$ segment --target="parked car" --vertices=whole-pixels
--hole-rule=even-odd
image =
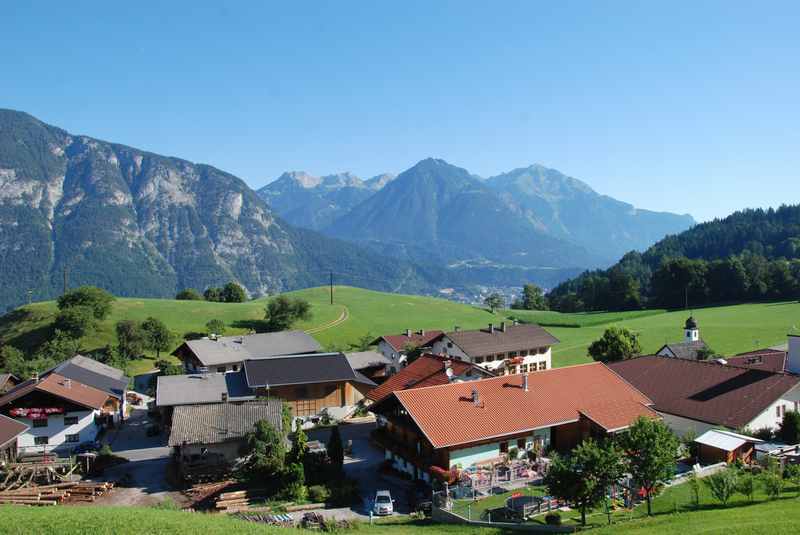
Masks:
[[[394,502],[389,491],[387,490],[378,490],[376,494],[373,507],[373,513],[380,516],[393,514],[393,506]]]
[[[101,446],[100,442],[94,441],[88,441],[80,444],[74,447],[71,451],[72,455],[77,455],[85,453],[95,452],[99,450]]]

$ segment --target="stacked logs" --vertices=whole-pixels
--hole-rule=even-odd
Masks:
[[[226,512],[233,512],[248,509],[257,502],[263,502],[267,497],[264,491],[252,490],[243,490],[221,493],[216,501],[216,509]]]
[[[0,504],[6,504],[40,506],[45,506],[62,504],[92,502],[98,497],[104,494],[113,488],[113,483],[69,482],[49,485],[33,486],[0,492]]]

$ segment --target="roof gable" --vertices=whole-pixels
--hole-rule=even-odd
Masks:
[[[29,429],[27,425],[14,419],[1,415],[0,416],[0,447],[4,446]]]
[[[442,335],[444,331],[438,330],[432,330],[413,333],[396,335],[385,335],[380,338],[387,342],[391,347],[397,351],[403,351],[406,347],[410,346],[414,348],[425,347],[429,346],[436,339]]]
[[[39,381],[30,380],[17,386],[0,398],[0,407],[19,399],[36,390],[48,393],[81,406],[93,409],[101,409],[109,398],[109,394],[100,390],[55,373],[51,373]]]

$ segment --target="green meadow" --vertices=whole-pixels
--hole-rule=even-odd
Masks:
[[[406,329],[450,330],[457,325],[464,329],[476,328],[517,318],[523,321],[540,323],[561,341],[554,349],[554,366],[561,366],[587,362],[586,349],[609,325],[620,324],[640,334],[644,352],[654,352],[666,342],[681,340],[683,323],[688,315],[687,311],[650,310],[623,312],[565,314],[549,311],[528,311],[502,310],[492,314],[486,309],[435,298],[378,292],[350,287],[334,287],[334,305],[330,305],[329,288],[323,287],[290,292],[286,295],[307,299],[312,304],[312,318],[294,327],[309,331],[325,348],[348,349],[366,335],[399,333]],[[150,316],[160,318],[176,335],[175,346],[189,333],[205,333],[205,323],[212,319],[220,319],[228,326],[226,334],[241,334],[258,327],[258,321],[263,319],[267,298],[236,304],[151,299],[117,298],[109,318],[101,323],[96,333],[81,341],[87,353],[114,343],[114,324],[121,319],[143,320]],[[698,321],[702,336],[719,354],[728,355],[786,342],[786,335],[800,324],[800,302],[771,302],[697,309],[692,312]],[[24,349],[34,348],[51,334],[50,325],[56,311],[55,302],[42,302],[20,308],[0,318],[0,341]],[[152,369],[152,355],[135,363],[131,371],[135,373]]]

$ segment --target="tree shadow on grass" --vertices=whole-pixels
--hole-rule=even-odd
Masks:
[[[7,344],[24,351],[32,351],[53,336],[53,329],[51,321],[48,321],[43,325],[17,333],[17,329],[22,325],[37,323],[48,319],[52,319],[49,314],[47,316],[25,309],[16,309],[0,318],[0,338],[4,339]]]
[[[244,320],[237,320],[232,322],[231,326],[235,328],[251,330],[257,333],[263,333],[270,332],[269,324],[264,320],[246,319]]]

